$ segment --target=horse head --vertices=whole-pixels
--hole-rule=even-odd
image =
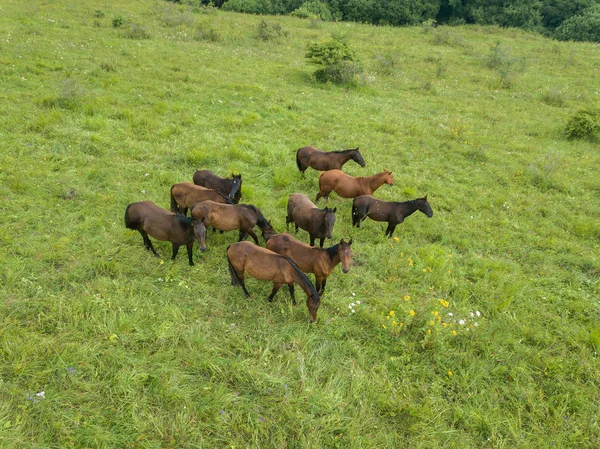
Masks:
[[[199,219],[201,220],[192,219],[192,223],[194,230],[194,235],[197,242],[200,248],[201,252],[206,252],[206,227],[204,223],[204,218]]]
[[[240,190],[242,181],[241,174],[237,174],[239,175],[232,175],[231,184],[231,189],[229,194],[229,198],[233,201],[236,195]]]
[[[352,238],[347,243],[343,238],[338,245],[338,253],[340,257],[340,261],[342,265],[342,269],[343,273],[348,273],[351,260],[351,250],[350,246],[352,245]]]
[[[332,237],[333,229],[336,217],[335,216],[335,212],[337,211],[337,207],[333,209],[327,207],[323,210],[325,211],[324,223],[325,229],[325,233],[326,237],[331,239]]]
[[[359,150],[359,146],[353,150],[351,154],[352,160],[359,164],[361,167],[365,167],[366,163],[363,158]]]
[[[392,172],[387,170],[384,170],[383,175],[384,182],[390,185],[394,185],[395,184],[395,180],[393,176],[392,177]]]
[[[415,202],[416,207],[417,205],[417,209],[426,215],[430,218],[433,216],[433,211],[430,205],[427,200],[427,194],[425,197],[416,199]]]

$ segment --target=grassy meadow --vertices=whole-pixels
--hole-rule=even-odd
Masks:
[[[600,446],[600,281],[600,155],[598,143],[564,139],[565,120],[578,109],[599,105],[600,46],[594,44],[557,42],[519,30],[490,27],[380,27],[228,13],[208,8],[192,9],[160,1],[111,0],[67,2],[6,0],[0,9],[0,448],[595,448]],[[163,260],[144,250],[140,235],[124,227],[123,216],[127,203],[148,199],[167,209],[171,184],[190,180],[195,169],[206,168],[224,176],[233,171],[243,174],[242,201],[257,205],[278,231],[285,231],[286,199],[294,192],[316,196],[318,173],[309,169],[303,179],[295,165],[295,150],[311,144],[328,151],[360,146],[367,167],[350,162],[343,169],[356,177],[392,169],[397,185],[381,187],[374,196],[395,202],[427,195],[435,215],[430,219],[418,212],[397,227],[394,239],[383,237],[386,224],[366,220],[360,229],[351,228],[351,201],[332,195],[328,205],[338,209],[333,242],[353,237],[353,266],[345,276],[338,267],[329,279],[316,324],[310,326],[303,292],[297,288],[298,306],[292,306],[285,288],[269,303],[270,283],[249,279],[250,300],[230,284],[224,248],[238,238],[236,233],[210,234],[206,254],[194,248],[195,267],[188,266],[184,250],[171,262],[169,243],[153,241]],[[355,87],[316,83],[305,57],[307,43],[344,35],[363,69]],[[260,38],[261,20],[274,32]]]

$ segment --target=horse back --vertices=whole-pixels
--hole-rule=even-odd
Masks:
[[[288,284],[294,280],[289,271],[293,270],[291,266],[286,260],[276,253],[268,249],[263,248],[248,241],[242,241],[231,245],[227,251],[227,256],[236,269],[245,271],[254,278],[261,280],[270,280],[276,283]]]
[[[313,266],[315,249],[305,243],[298,240],[286,233],[282,233],[271,237],[267,243],[267,248],[279,254],[287,256],[292,258],[303,272],[307,272],[314,273]]]

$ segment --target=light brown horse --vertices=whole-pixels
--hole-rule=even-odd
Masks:
[[[191,211],[191,216],[197,220],[202,220],[205,226],[210,226],[221,231],[239,230],[239,242],[250,235],[258,246],[258,239],[253,229],[256,224],[261,229],[263,238],[267,241],[275,232],[271,225],[265,218],[259,209],[251,205],[225,204],[217,203],[213,201],[204,201],[195,205]]]
[[[325,238],[332,238],[332,234],[335,221],[335,213],[337,208],[332,209],[328,208],[320,209],[304,194],[291,194],[288,200],[286,223],[286,228],[289,228],[289,223],[295,223],[296,233],[299,227],[307,231],[310,237],[310,245],[314,246],[315,239],[320,239],[320,246],[322,249]]]
[[[208,189],[205,187],[198,186],[191,182],[181,182],[178,184],[174,184],[171,188],[171,212],[177,212],[187,216],[187,211],[202,201],[213,201],[217,203],[224,203],[231,204],[231,201],[227,195],[217,190]]]
[[[325,171],[336,169],[341,169],[344,164],[350,160],[353,160],[363,168],[366,164],[358,148],[345,150],[326,152],[319,150],[313,146],[307,146],[297,150],[296,157],[297,167],[303,175],[309,166],[316,170]]]
[[[319,183],[320,190],[316,197],[316,202],[323,196],[326,200],[331,191],[335,191],[340,196],[346,198],[354,198],[361,195],[370,195],[382,185],[385,183],[393,186],[395,182],[390,171],[386,170],[380,173],[367,177],[354,177],[346,174],[339,170],[331,170],[320,174]]]
[[[303,289],[307,296],[306,302],[309,313],[311,323],[317,319],[317,311],[320,305],[320,296],[312,283],[291,258],[258,246],[246,241],[229,245],[226,252],[232,285],[242,287],[245,294],[250,296],[244,282],[244,272],[257,279],[273,281],[273,289],[268,298],[271,302],[282,285],[287,284],[289,289],[293,304],[296,304],[294,293],[294,283],[296,283]]]
[[[361,221],[368,217],[375,221],[388,221],[388,226],[384,234],[391,237],[397,225],[403,222],[405,218],[419,210],[430,218],[433,216],[433,211],[427,200],[427,196],[413,200],[402,202],[389,202],[377,199],[370,195],[364,195],[354,199],[352,209],[352,218],[353,226],[359,228]]]
[[[291,257],[303,272],[315,274],[315,286],[320,295],[324,292],[328,276],[332,273],[335,267],[341,262],[343,273],[348,273],[351,260],[351,250],[352,238],[346,243],[343,238],[340,243],[325,249],[315,248],[297,240],[289,234],[283,233],[272,236],[267,243],[266,247],[274,252]]]
[[[126,209],[124,218],[126,227],[133,230],[137,230],[142,235],[145,247],[153,252],[155,256],[159,257],[148,236],[149,235],[159,240],[172,242],[172,259],[175,259],[180,246],[185,245],[187,249],[189,264],[193,266],[192,253],[194,240],[196,239],[203,253],[206,249],[205,243],[206,229],[203,222],[194,220],[183,215],[170,212],[159,207],[151,201],[143,201],[129,204]]]

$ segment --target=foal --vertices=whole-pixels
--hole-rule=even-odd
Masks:
[[[257,279],[273,281],[273,289],[268,298],[271,302],[282,285],[287,284],[294,305],[296,304],[294,293],[294,283],[296,283],[303,289],[307,296],[306,302],[311,322],[315,321],[317,317],[317,311],[320,305],[320,296],[312,283],[291,258],[279,254],[246,241],[229,245],[226,252],[232,285],[242,287],[245,294],[250,296],[244,282],[244,272]]]
[[[130,229],[139,231],[143,238],[144,246],[153,252],[155,256],[159,257],[148,236],[149,235],[159,240],[172,242],[172,259],[175,259],[180,246],[186,245],[188,254],[189,264],[193,266],[192,253],[193,243],[196,238],[202,252],[206,250],[205,241],[206,229],[203,222],[194,220],[183,215],[170,212],[159,207],[151,201],[145,201],[128,204],[125,213],[125,226]]]
[[[303,174],[309,166],[316,170],[325,171],[336,169],[341,169],[344,164],[350,160],[356,161],[363,168],[366,164],[358,148],[345,150],[327,152],[321,151],[313,146],[308,146],[299,149],[296,153],[296,162],[299,170]]]
[[[315,248],[295,239],[290,235],[286,233],[282,233],[274,236],[268,241],[266,247],[274,252],[291,257],[303,272],[315,274],[315,286],[320,295],[324,292],[328,276],[332,273],[335,267],[342,262],[342,273],[348,273],[351,259],[351,251],[352,239],[346,243],[343,239],[339,243],[327,249]]]
[[[390,185],[394,185],[395,181],[389,170],[367,177],[354,177],[346,174],[339,170],[331,170],[320,174],[319,183],[320,190],[316,197],[316,202],[323,196],[326,200],[331,191],[335,191],[340,196],[346,198],[354,198],[361,195],[370,195],[382,185],[385,183]]]
[[[353,226],[359,228],[361,221],[368,217],[375,221],[388,221],[388,226],[384,234],[391,237],[397,225],[403,222],[405,218],[419,210],[430,218],[433,216],[433,211],[427,200],[427,196],[413,200],[402,202],[389,202],[377,199],[370,195],[365,195],[354,198],[352,209],[352,218]]]
[[[291,194],[288,200],[286,223],[286,229],[289,229],[289,223],[295,223],[296,233],[299,227],[307,231],[310,236],[310,245],[313,246],[316,238],[320,238],[320,246],[322,249],[325,238],[332,238],[332,234],[335,221],[335,213],[338,208],[330,209],[331,208],[319,209],[305,194]]]

